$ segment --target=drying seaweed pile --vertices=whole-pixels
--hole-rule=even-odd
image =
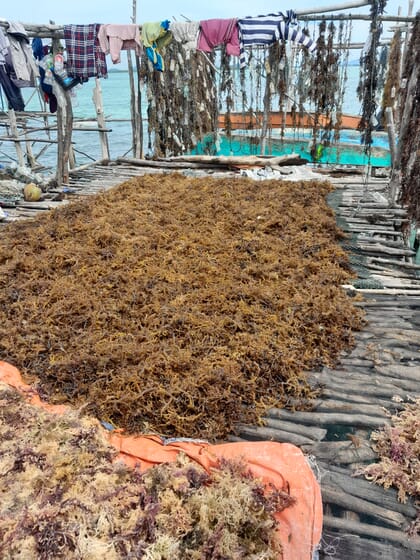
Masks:
[[[398,497],[400,501],[407,502],[407,496],[411,496],[415,499],[419,509],[417,519],[411,528],[412,533],[420,534],[420,398],[412,402],[403,405],[403,410],[392,417],[392,424],[372,433],[371,438],[374,443],[374,448],[379,456],[379,462],[360,470],[359,474],[363,474],[370,480],[382,485],[386,488],[395,487],[398,491]]]
[[[221,460],[220,468],[208,473],[181,454],[176,462],[152,467],[143,474],[115,460],[116,450],[109,446],[97,422],[70,411],[64,415],[51,414],[25,403],[21,396],[0,383],[0,555],[3,560],[42,560],[63,558],[67,560],[113,560],[135,558],[146,560],[257,559],[275,560],[282,556],[274,514],[293,504],[293,498],[284,490],[264,486],[261,481],[253,477],[240,461]]]
[[[0,252],[0,356],[18,367],[46,400],[84,405],[94,416],[130,431],[155,432],[167,436],[203,437],[213,441],[232,432],[237,422],[256,423],[269,406],[283,406],[290,399],[310,398],[314,393],[306,381],[305,370],[334,364],[341,351],[352,344],[352,331],[361,327],[362,317],[340,286],[351,277],[345,252],[337,242],[341,236],[325,197],[332,188],[329,183],[268,181],[263,184],[243,178],[198,179],[171,175],[139,177],[103,194],[67,206],[33,221],[3,228]]]

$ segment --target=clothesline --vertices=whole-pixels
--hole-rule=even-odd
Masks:
[[[72,24],[63,26],[63,30],[66,52],[66,62],[58,53],[44,52],[42,41],[38,36],[32,40],[33,56],[30,50],[28,33],[21,22],[9,22],[5,33],[0,27],[1,50],[0,55],[0,82],[11,107],[17,110],[23,110],[23,99],[17,88],[36,86],[36,78],[40,77],[42,88],[49,100],[53,99],[51,88],[56,80],[64,88],[75,86],[74,79],[84,83],[90,78],[100,78],[107,77],[107,69],[106,54],[110,55],[113,64],[120,63],[120,51],[135,49],[138,56],[144,51],[156,70],[164,71],[163,49],[173,40],[183,45],[186,50],[198,50],[210,53],[217,47],[224,45],[228,55],[239,56],[241,69],[246,67],[248,60],[248,48],[257,47],[268,47],[279,41],[290,41],[304,46],[311,52],[316,49],[316,42],[299,27],[295,11],[287,11],[252,17],[203,20],[199,22],[173,22],[166,20],[158,22],[145,22],[141,27],[136,24]],[[38,60],[40,70],[35,66],[34,57]]]

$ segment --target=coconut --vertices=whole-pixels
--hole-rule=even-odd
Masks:
[[[39,187],[34,183],[29,183],[27,184],[26,184],[23,190],[24,198],[26,201],[30,201],[34,202],[38,201],[41,197],[42,191],[40,187]]]

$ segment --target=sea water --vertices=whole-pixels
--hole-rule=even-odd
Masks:
[[[132,157],[132,139],[130,105],[130,87],[129,74],[127,70],[112,69],[108,74],[108,78],[100,80],[103,102],[103,108],[107,121],[110,154],[112,159],[122,156]],[[343,131],[341,135],[341,147],[328,149],[321,156],[320,161],[363,164],[367,162],[360,144],[360,132]],[[89,127],[96,127],[96,112],[92,96],[96,81],[91,78],[88,82],[71,90],[74,119],[91,119]],[[102,158],[98,132],[73,130],[72,139],[74,144],[77,166]],[[298,134],[294,132],[292,136],[288,135],[280,142],[274,138],[271,144],[272,154],[279,155],[294,152],[310,160],[310,133],[305,131]],[[359,66],[348,66],[348,78],[343,104],[343,113],[355,115],[360,114],[360,103],[357,98],[356,91],[359,79]],[[385,133],[375,134],[371,164],[376,165],[389,165],[388,141]],[[254,153],[245,136],[236,140],[222,139],[220,154],[241,154]],[[33,146],[33,151],[39,163],[47,167],[54,168],[56,163],[56,155],[55,146],[38,143]],[[26,88],[22,90],[26,103],[25,109],[29,111],[46,110],[38,91],[32,88]],[[0,141],[0,163],[6,165],[16,158],[13,143]],[[142,114],[144,119],[147,112],[145,91],[142,97]],[[147,154],[147,122],[144,120],[144,149]],[[43,126],[43,120],[39,122],[30,122],[28,126]],[[44,133],[38,132],[31,135],[33,137],[45,138]],[[55,139],[55,133],[51,132],[51,138]]]

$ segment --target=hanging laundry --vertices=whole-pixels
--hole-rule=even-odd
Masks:
[[[200,21],[200,32],[198,42],[198,49],[207,52],[211,52],[216,47],[222,44],[226,44],[226,54],[239,57],[240,50],[238,20],[234,18],[231,19],[212,19]]]
[[[44,94],[45,101],[49,104],[49,108],[51,113],[55,113],[57,110],[57,99],[53,92],[52,85],[45,82],[45,69],[39,66],[40,82],[41,89]],[[43,60],[46,53],[46,49],[48,52],[48,47],[45,49],[41,38],[34,38],[32,42],[32,49],[35,59],[39,61]]]
[[[86,82],[90,77],[107,78],[107,68],[105,54],[102,50],[99,44],[98,34],[101,24],[96,24],[76,25],[64,25],[64,36],[67,53],[67,74],[72,77],[79,78],[82,82]]]
[[[103,24],[100,28],[98,34],[99,43],[102,50],[105,54],[110,54],[113,65],[121,62],[120,54],[122,50],[135,50],[137,55],[140,56],[142,51],[142,47],[140,35],[140,29],[138,25],[134,24],[121,25],[117,24]]]
[[[159,71],[164,71],[164,65],[163,54],[164,48],[172,41],[172,34],[169,30],[170,23],[168,19],[161,22],[145,22],[142,26],[141,38],[146,51],[147,56],[152,63],[155,69]]]
[[[15,77],[11,56],[9,39],[3,31],[2,27],[0,27],[0,83],[2,90],[3,90],[8,102],[8,109],[13,109],[16,111],[23,111],[25,106],[24,100],[20,89],[14,83],[11,78],[12,73]]]
[[[27,87],[36,87],[39,74],[38,68],[33,57],[32,49],[29,44],[29,37],[23,25],[19,22],[8,22],[7,34],[10,44],[10,49],[15,78],[11,74],[11,78],[15,85],[20,88]]]
[[[247,63],[247,55],[245,48],[249,46],[270,46],[275,42],[281,40],[289,40],[303,45],[311,52],[316,49],[316,44],[309,36],[305,34],[297,24],[297,18],[295,12],[289,9],[286,13],[280,12],[274,14],[262,15],[255,17],[248,17],[238,20],[239,30],[240,52],[240,67],[245,67]]]
[[[197,45],[199,32],[199,22],[172,22],[170,26],[170,30],[172,33],[174,41],[178,42],[182,44],[186,50],[193,50],[197,49]]]

